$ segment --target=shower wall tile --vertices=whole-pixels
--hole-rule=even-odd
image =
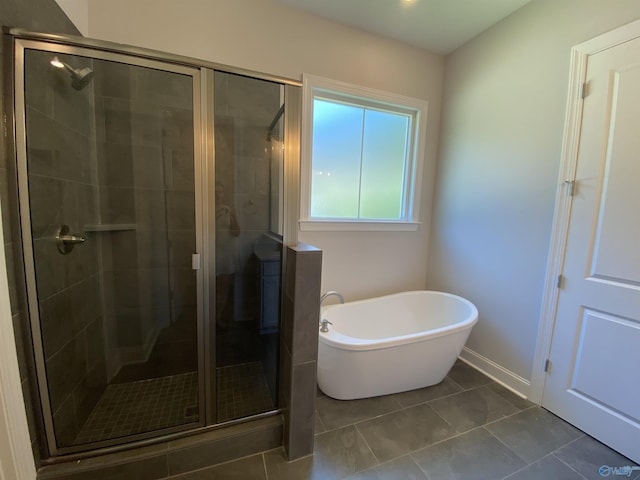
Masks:
[[[195,201],[193,192],[170,191],[166,193],[167,199],[167,214],[168,228],[178,230],[185,229],[190,230],[194,230],[195,226]]]
[[[57,82],[53,97],[53,116],[55,120],[87,137],[92,136],[92,123],[86,120],[93,117],[93,93],[91,88],[86,88],[79,91],[74,89],[71,85],[70,80],[65,71],[64,82]],[[68,57],[70,60],[62,60],[69,62],[73,68],[85,68],[91,63],[87,60]],[[45,76],[41,84],[45,87],[52,83],[45,83],[47,79]]]
[[[192,82],[190,77],[155,70],[145,69],[135,69],[133,72],[133,82],[135,86],[135,96],[138,100],[143,102],[156,101],[160,98],[160,104],[164,106],[191,109],[193,105],[192,88]],[[153,96],[148,95],[153,91]]]
[[[36,239],[33,241],[34,249],[34,255],[36,266],[36,278],[39,297],[46,298],[64,289],[65,285],[65,278],[64,274],[60,274],[59,268],[59,260],[61,257],[54,244],[48,238]]]
[[[239,156],[239,160],[237,163],[237,171],[239,179],[236,186],[236,194],[249,194],[256,193],[256,178],[255,174],[256,170],[256,158],[254,157]]]
[[[269,82],[258,82],[249,77],[233,76],[233,81],[228,82],[228,92],[229,104],[243,111],[251,112],[251,123],[268,127],[273,119],[280,106],[279,101],[279,85]],[[266,131],[263,131],[263,137],[266,138]]]
[[[77,187],[78,216],[78,221],[77,225],[78,231],[84,231],[87,224],[98,224],[100,221],[98,206],[98,187],[95,185],[78,184]]]
[[[60,406],[57,412],[54,413],[53,418],[54,427],[56,431],[56,440],[62,445],[67,446],[72,444],[80,428],[75,415],[74,402],[73,396],[70,394]]]
[[[86,374],[86,366],[87,362],[86,349],[86,341],[85,336],[81,334],[70,341],[60,350],[56,354],[46,361],[47,374],[49,382],[49,391],[52,411],[56,412],[65,400],[73,391],[82,380]]]
[[[101,102],[97,102],[96,105],[99,109],[97,113],[97,117],[102,119],[103,123],[96,129],[96,138],[109,144],[131,145],[132,127],[132,123],[130,111],[130,101],[116,98],[103,97]]]
[[[189,150],[193,151],[194,144],[193,113],[191,105],[188,109],[183,109],[168,107],[164,107],[156,113],[159,122],[161,122],[161,129],[163,137],[163,145],[172,149]]]
[[[191,255],[196,252],[195,230],[168,230],[170,248],[169,255],[170,264],[177,268],[191,269],[192,259]]]
[[[131,98],[131,82],[130,78],[131,70],[130,66],[116,62],[104,61],[94,61],[94,68],[95,73],[94,80],[94,92],[97,97],[111,97],[125,99]]]
[[[69,182],[47,177],[31,175],[29,179],[30,212],[33,238],[54,237],[60,225],[67,224],[76,228],[75,221],[78,217],[77,200],[75,186]]]
[[[100,187],[99,191],[99,195],[101,202],[100,206],[102,223],[123,224],[128,224],[135,223],[136,218],[135,211],[135,202],[134,189],[122,187]]]
[[[161,112],[156,105],[146,105],[136,101],[132,101],[130,109],[130,123],[131,127],[130,134],[130,141],[132,145],[153,147],[162,144],[162,140],[163,130],[162,125]]]
[[[122,308],[118,308],[113,312],[114,323],[116,327],[116,331],[117,347],[138,347],[142,345],[143,341],[140,328],[140,311],[139,307],[127,308],[123,307]]]
[[[126,143],[122,144],[109,142],[99,142],[97,145],[98,158],[97,163],[98,181],[100,185],[118,187],[133,187],[133,155],[131,145]]]
[[[161,268],[140,268],[138,271],[138,286],[139,290],[140,304],[150,307],[155,307],[160,310],[164,309],[169,310],[170,289],[169,280],[166,267]]]
[[[74,329],[74,334],[77,334],[80,330],[96,320],[101,316],[102,310],[100,291],[101,286],[98,275],[93,275],[71,286],[68,290],[72,308],[71,313]]]
[[[96,364],[73,392],[74,416],[80,429],[89,416],[99,400],[105,389],[107,384],[106,369],[104,362],[104,357],[102,357],[100,363]]]
[[[61,262],[65,273],[66,286],[72,285],[98,273],[99,269],[98,260],[98,253],[97,244],[94,238],[86,236],[85,242],[76,246],[72,252],[66,255],[58,259],[59,264],[58,267],[59,269]],[[58,255],[61,254],[51,244],[51,248],[55,250]],[[72,232],[76,232],[79,230],[73,229]],[[62,263],[59,259],[64,258]]]
[[[53,116],[53,90],[50,86],[54,72],[49,62],[52,58],[52,54],[48,52],[42,52],[32,51],[29,55],[30,62],[27,64],[28,72],[25,79],[25,89],[30,92],[30,106],[49,116]]]
[[[161,191],[144,189],[135,189],[135,199],[136,225],[139,230],[156,230],[163,231],[167,230],[165,193]]]
[[[103,336],[104,326],[102,317],[99,317],[90,323],[86,328],[87,356],[87,366],[89,370],[88,377],[90,377],[92,370],[101,365],[104,369],[105,355],[105,344]],[[106,385],[106,378],[103,384]]]
[[[166,232],[151,231],[145,230],[140,230],[136,232],[137,260],[137,264],[138,268],[158,268],[162,267],[165,271],[166,277],[166,269],[169,265],[168,252],[169,247]]]
[[[170,187],[174,190],[191,191],[195,191],[194,166],[194,157],[193,150],[187,150],[173,149],[171,159],[171,180]]]
[[[249,194],[236,194],[236,201],[239,208],[237,213],[239,223],[243,229],[258,231],[263,233],[269,230],[269,197],[265,195]]]
[[[133,170],[134,184],[136,188],[145,189],[165,190],[165,161],[163,158],[163,150],[160,143],[152,146],[140,146],[136,145],[132,146]]]
[[[74,332],[74,327],[71,321],[66,322],[59,319],[71,319],[72,315],[72,307],[70,295],[68,291],[64,290],[40,302],[40,321],[45,357],[49,359],[71,340],[76,332]]]
[[[103,243],[102,251],[104,271],[118,271],[138,268],[138,232],[134,230],[126,230],[124,231],[115,231],[101,236]]]
[[[59,159],[60,178],[87,183],[91,183],[91,174],[92,168],[91,164],[93,160],[91,147],[92,141],[89,137],[69,127],[54,121],[49,128],[54,128],[53,132],[56,136],[52,145],[55,146],[57,155],[55,158]],[[90,123],[86,119],[91,117],[84,117],[86,123]]]

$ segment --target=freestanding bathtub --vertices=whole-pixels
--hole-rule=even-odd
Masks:
[[[321,308],[321,318],[331,322],[328,333],[319,332],[318,371],[318,384],[321,390],[330,397],[343,400],[380,396],[429,386],[441,382],[454,364],[478,318],[478,311],[472,303],[456,295],[433,291],[412,291],[325,307]]]

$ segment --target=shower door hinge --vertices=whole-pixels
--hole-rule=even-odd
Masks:
[[[574,196],[575,190],[575,180],[565,180],[564,183],[567,187],[569,196]]]
[[[564,285],[564,277],[561,273],[557,278],[557,285],[556,283],[557,288],[562,289]]]
[[[200,254],[196,253],[194,254],[192,254],[192,269],[194,270],[198,270],[202,267],[201,266]]]
[[[545,373],[549,373],[551,369],[551,361],[550,359],[546,359],[544,365],[544,371]]]

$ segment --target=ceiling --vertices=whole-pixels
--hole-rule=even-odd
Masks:
[[[448,54],[524,5],[531,0],[272,0],[278,3],[344,24],[377,34],[396,39],[412,45],[420,47],[435,53]]]

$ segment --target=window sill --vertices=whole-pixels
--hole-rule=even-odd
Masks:
[[[421,222],[389,221],[356,221],[346,220],[342,221],[334,220],[299,220],[300,231],[393,231],[402,231],[406,232],[413,231],[417,231]]]

